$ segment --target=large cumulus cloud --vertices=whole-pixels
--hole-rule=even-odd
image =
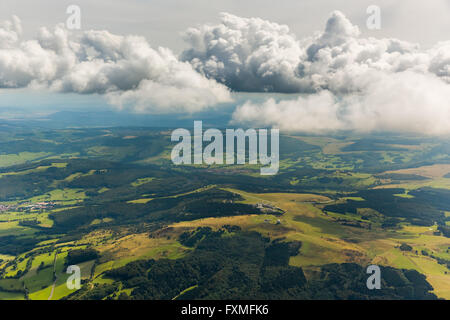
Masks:
[[[272,125],[285,130],[322,133],[343,130],[372,131],[376,130],[429,133],[433,134],[450,133],[450,41],[439,43],[429,50],[422,50],[418,45],[395,39],[381,39],[361,37],[359,28],[351,23],[341,12],[336,11],[330,15],[323,32],[305,39],[297,39],[287,27],[255,18],[248,19],[224,14],[219,25],[208,25],[188,30],[185,37],[192,47],[184,52],[182,58],[190,63],[200,72],[238,91],[297,93],[302,95],[295,99],[277,101],[272,98],[261,104],[248,102],[238,107],[233,115],[234,121],[257,125]]]
[[[235,91],[268,92],[297,92],[303,88],[303,80],[297,76],[296,69],[304,53],[295,36],[291,34],[288,27],[257,18],[242,18],[223,12],[221,25],[212,26],[206,25],[197,28],[192,28],[186,31],[185,38],[191,47],[183,52],[182,59],[189,62],[200,72],[225,84]]]
[[[83,94],[105,94],[110,102],[119,106],[145,112],[167,112],[180,111],[195,112],[218,103],[230,101],[229,89],[212,79],[208,79],[194,70],[190,64],[181,61],[168,49],[163,48],[153,49],[143,37],[114,35],[106,31],[88,31],[73,35],[60,24],[51,31],[46,28],[41,28],[36,39],[28,40],[21,40],[21,22],[16,16],[11,21],[7,21],[0,25],[0,88],[20,88],[27,87],[48,89],[59,92],[73,92]]]
[[[450,84],[450,41],[438,44],[430,50],[420,50],[418,45],[395,39],[362,38],[358,27],[354,25],[339,11],[334,11],[328,20],[324,31],[312,37],[299,40],[286,26],[256,18],[243,18],[224,13],[220,25],[206,25],[187,30],[184,36],[191,47],[182,53],[182,59],[191,63],[198,71],[227,85],[232,89],[238,91],[296,93],[308,93],[326,89],[336,92],[357,91],[365,87],[366,83],[363,78],[373,71],[382,71],[388,73],[395,73],[410,70],[421,73],[433,73]]]

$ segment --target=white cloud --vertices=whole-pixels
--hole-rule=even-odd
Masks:
[[[450,83],[450,41],[445,41],[447,42],[442,42],[438,44],[430,50],[431,58],[429,67],[429,71],[437,75],[442,78],[448,83]]]
[[[327,90],[323,90],[318,93],[300,96],[296,99],[276,101],[272,98],[260,104],[249,102],[237,107],[233,115],[233,122],[238,123],[243,123],[255,126],[269,126],[292,132],[329,133],[345,130],[361,132],[385,131],[390,132],[406,132],[435,135],[450,134],[450,86],[434,75],[426,75],[409,71],[389,75],[379,72],[373,76],[378,81],[370,83],[364,92],[341,95],[336,95]]]
[[[324,31],[309,38],[299,40],[290,32],[288,27],[256,18],[242,18],[223,13],[221,24],[213,26],[208,25],[188,30],[186,37],[191,47],[183,53],[182,59],[188,61],[200,72],[238,91],[275,92],[309,94],[294,100],[278,101],[270,99],[260,105],[250,102],[238,107],[233,115],[234,121],[260,125],[271,125],[289,131],[322,132],[341,130],[372,131],[376,130],[401,131],[435,134],[450,133],[450,41],[439,43],[429,50],[421,50],[418,45],[395,39],[361,38],[359,28],[353,25],[341,12],[334,11],[328,20]]]
[[[308,93],[326,89],[336,92],[358,91],[366,86],[365,75],[371,71],[382,71],[388,73],[395,73],[410,70],[424,74],[431,72],[448,82],[450,46],[450,41],[441,43],[427,51],[421,51],[418,45],[395,39],[361,38],[359,28],[354,25],[339,11],[335,11],[331,15],[323,32],[309,38],[299,40],[290,32],[288,27],[257,18],[243,18],[224,13],[220,25],[207,25],[189,29],[184,36],[191,47],[182,53],[182,59],[190,62],[198,71],[227,85],[232,89],[238,91],[297,93]]]
[[[206,25],[199,28],[190,28],[184,36],[191,46],[191,49],[184,51],[182,55],[182,59],[190,62],[197,70],[237,91],[274,92],[298,92],[302,86],[302,80],[296,76],[295,71],[304,53],[294,35],[290,33],[288,27],[257,18],[242,18],[226,13],[222,13],[221,25],[211,26]]]
[[[276,101],[273,97],[263,103],[259,104],[249,101],[237,107],[233,114],[233,122],[259,126],[263,127],[267,126],[276,127],[283,131],[293,131],[314,132],[318,133],[323,132],[330,132],[345,129],[345,125],[339,116],[340,106],[336,98],[328,91],[323,91],[317,94],[312,94],[299,97],[296,99]]]
[[[15,16],[12,21],[5,22],[0,28],[0,88],[20,88],[27,87],[48,89],[58,92],[73,92],[83,94],[105,94],[109,101],[122,107],[142,112],[194,112],[231,99],[227,88],[214,80],[208,79],[197,72],[188,63],[182,62],[168,49],[163,48],[153,49],[143,37],[114,35],[106,31],[87,31],[74,36],[60,24],[52,31],[42,27],[36,39],[25,41],[21,39],[21,22]]]

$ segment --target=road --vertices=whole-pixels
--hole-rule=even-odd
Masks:
[[[51,300],[53,296],[53,295],[57,280],[56,271],[56,262],[57,256],[57,252],[56,250],[53,265],[53,274],[55,279],[52,285],[51,293],[50,294],[48,298],[48,300]]]

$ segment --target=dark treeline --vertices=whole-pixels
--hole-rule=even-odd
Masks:
[[[69,251],[66,259],[67,265],[73,265],[87,261],[96,259],[99,257],[99,253],[94,249],[89,248],[87,249],[81,249],[71,250]]]

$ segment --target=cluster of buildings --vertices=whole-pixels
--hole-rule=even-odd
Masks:
[[[13,206],[9,205],[4,205],[0,204],[0,213],[2,213],[10,210],[13,209]]]
[[[8,205],[0,204],[0,213],[6,212],[9,211],[28,211],[41,210],[53,208],[56,204],[53,202],[38,202],[36,203],[22,204],[18,205],[16,204],[12,205]]]
[[[256,208],[261,210],[265,212],[272,212],[283,213],[284,211],[280,208],[267,203],[257,203],[256,206]]]
[[[26,210],[39,210],[52,208],[55,204],[52,202],[38,202],[36,203],[32,203],[28,205],[23,206],[19,208],[18,208],[20,212],[21,210],[19,209]]]

